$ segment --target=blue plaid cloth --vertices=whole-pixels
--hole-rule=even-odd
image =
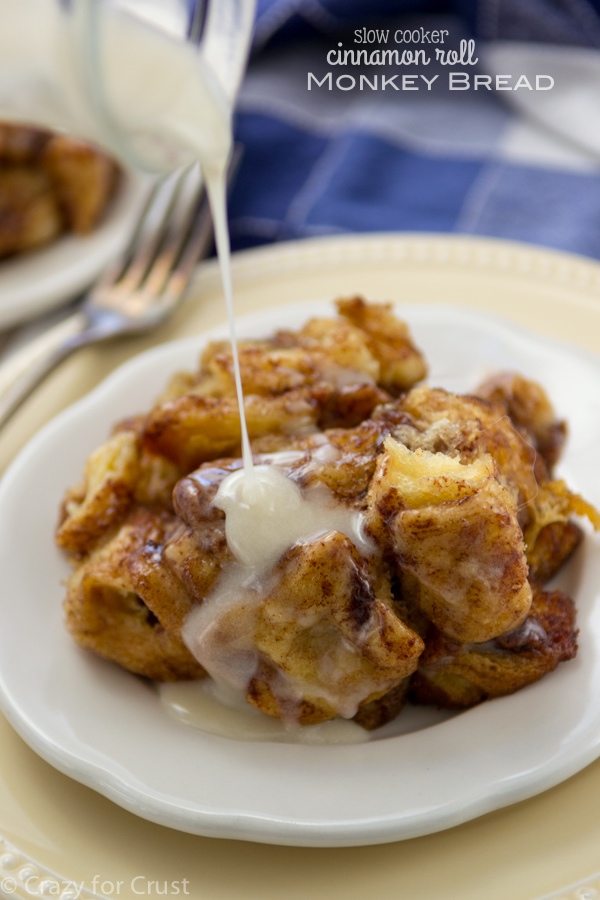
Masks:
[[[600,0],[274,0],[258,0],[254,47],[235,118],[235,134],[246,149],[229,205],[233,249],[269,242],[334,233],[381,231],[423,231],[486,235],[535,243],[600,258]],[[329,64],[328,52],[422,49],[432,58],[430,63],[366,65],[364,60],[340,65]],[[394,35],[409,32],[445,32],[443,50],[470,46],[478,64],[442,65],[430,43],[394,43]],[[518,90],[496,90],[495,76],[509,74],[512,86],[526,72],[528,79]],[[388,42],[356,43],[357,36],[371,31],[371,37],[388,33]],[[468,80],[468,90],[449,89],[450,72]],[[547,76],[541,87],[555,81],[551,89],[535,90],[535,74]],[[474,75],[491,76],[490,90],[481,82],[473,89]],[[403,90],[402,74],[417,76]]]

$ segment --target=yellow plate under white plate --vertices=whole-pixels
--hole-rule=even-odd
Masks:
[[[186,836],[138,819],[58,773],[34,756],[2,721],[2,770],[0,774],[0,833],[8,843],[0,857],[0,889],[13,896],[42,896],[40,878],[51,870],[58,874],[44,884],[47,896],[77,896],[67,882],[72,879],[92,894],[129,897],[185,894],[208,898],[292,896],[364,897],[367,891],[385,898],[403,895],[424,898],[444,897],[537,898],[558,890],[561,897],[577,897],[573,884],[584,879],[591,890],[594,872],[600,869],[600,816],[588,802],[600,785],[600,769],[597,762],[563,784],[533,799],[443,833],[398,844],[351,850],[307,850],[265,847]],[[234,272],[238,313],[352,292],[409,303],[447,304],[500,314],[539,332],[594,349],[600,344],[600,269],[587,261],[519,246],[486,241],[431,237],[370,236],[319,240],[248,253],[237,258]],[[142,342],[114,348],[103,357],[88,351],[57,374],[7,432],[8,454],[47,416],[81,392],[119,360],[144,346]],[[201,270],[193,299],[161,338],[203,331],[223,317],[217,274],[212,263]],[[35,528],[35,496],[31,496],[32,524]]]

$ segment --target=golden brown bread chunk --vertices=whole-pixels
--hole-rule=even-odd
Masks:
[[[565,422],[557,420],[551,403],[541,386],[517,373],[503,372],[490,378],[477,388],[476,392],[478,396],[504,406],[508,415],[515,426],[523,430],[551,470],[560,456],[566,438],[567,428]]]
[[[0,256],[6,256],[22,252],[48,243],[56,238],[63,230],[63,221],[61,211],[52,189],[52,184],[43,171],[38,171],[22,166],[12,166],[0,168]]]
[[[391,304],[369,304],[359,296],[338,301],[338,312],[367,334],[367,345],[380,366],[379,384],[394,397],[425,378],[428,369],[422,355],[416,350],[406,324],[395,316]]]
[[[566,560],[570,552],[566,545],[570,545],[570,549],[574,549],[574,537],[568,524],[571,520],[571,516],[576,515],[588,519],[596,530],[600,529],[600,514],[595,508],[579,495],[571,491],[563,480],[540,480],[538,492],[530,504],[530,516],[524,531],[524,535],[532,565],[539,569],[544,562],[544,570],[549,573],[553,572],[552,562],[544,558],[556,542],[560,540],[561,548],[559,554],[562,561]],[[549,528],[553,529],[554,541],[548,532]]]
[[[201,677],[204,672],[182,641],[178,629],[166,627],[155,599],[160,592],[152,576],[159,572],[163,594],[167,594],[170,613],[179,607],[181,621],[193,604],[179,580],[166,567],[157,565],[161,548],[178,523],[170,515],[139,508],[134,510],[118,531],[92,553],[73,573],[68,583],[65,610],[67,628],[80,645],[140,675],[159,680],[176,680]]]
[[[80,554],[90,551],[101,536],[120,522],[129,508],[135,493],[140,467],[140,454],[137,436],[134,432],[120,431],[90,455],[86,463],[83,484],[69,490],[63,502],[60,520],[56,535],[57,544],[71,553]]]
[[[469,707],[486,699],[512,693],[536,681],[555,669],[559,663],[573,658],[577,651],[574,603],[561,591],[545,592],[536,587],[530,614],[520,628],[483,645],[453,643],[439,633],[429,637],[417,673],[411,681],[411,696],[416,703],[433,703],[445,707]]]
[[[583,539],[583,532],[579,525],[570,518],[565,521],[553,521],[541,528],[533,545],[527,549],[527,558],[529,569],[529,577],[531,581],[541,585],[546,584],[561,568],[580,544]]]
[[[370,349],[368,337],[364,331],[339,316],[328,318],[312,318],[298,332],[284,331],[278,332],[269,340],[239,342],[240,369],[245,393],[249,395],[273,396],[323,382],[335,386],[339,384],[375,383],[380,381],[380,364]],[[201,359],[202,383],[215,395],[234,394],[234,379],[229,342],[216,342],[208,347]]]
[[[42,158],[42,166],[52,182],[68,228],[77,234],[84,235],[88,234],[97,226],[118,183],[119,169],[113,160],[103,153],[88,145],[64,136],[55,135],[50,138],[43,151]]]
[[[419,386],[400,398],[397,409],[404,419],[390,430],[396,440],[412,451],[418,450],[444,454],[465,464],[487,456],[493,460],[502,481],[514,497],[519,525],[523,531],[527,553],[534,558],[536,542],[543,529],[556,523],[566,524],[573,515],[587,517],[596,529],[600,526],[600,515],[587,501],[570,490],[563,480],[552,479],[552,469],[536,451],[534,434],[535,422],[529,431],[522,416],[517,427],[503,406],[470,395],[458,395],[442,390]],[[521,379],[542,406],[550,404],[540,386]],[[550,417],[546,412],[546,421],[549,431],[554,431]],[[564,541],[568,540],[573,550],[572,535],[569,540],[565,529]]]
[[[392,721],[400,714],[406,703],[411,680],[410,676],[381,697],[362,703],[352,720],[366,730],[373,731]]]
[[[278,331],[271,338],[238,342],[238,348],[241,376],[245,394],[249,396],[273,397],[319,385],[328,386],[330,390],[346,386],[371,385],[380,382],[380,364],[371,351],[368,334],[341,316],[311,319],[297,331]],[[179,373],[172,378],[168,387],[158,402],[190,394],[196,394],[207,397],[236,397],[230,345],[228,341],[216,341],[209,344],[201,356],[197,373]],[[425,364],[419,351],[411,343],[412,353],[420,359],[423,369]]]
[[[144,445],[153,452],[164,456],[185,471],[190,471],[204,462],[239,451],[241,439],[241,430],[237,400],[232,396],[221,398],[207,397],[191,394],[165,402],[150,413],[146,421],[143,436]],[[275,397],[247,396],[244,404],[248,430],[251,439],[269,434],[290,434],[307,432],[315,429],[319,411],[318,404],[308,391],[294,390]]]
[[[38,160],[49,138],[49,133],[45,130],[26,125],[7,123],[0,123],[0,164],[8,163],[13,164],[28,165]]]
[[[338,532],[328,532],[320,538],[293,547],[279,563],[273,588],[257,599],[250,589],[239,589],[234,599],[226,603],[219,602],[209,628],[199,634],[194,627],[192,649],[211,661],[210,670],[234,684],[239,672],[239,659],[252,663],[245,693],[249,702],[269,715],[300,724],[315,724],[339,716],[349,718],[355,715],[360,705],[386,694],[415,670],[423,645],[418,635],[400,621],[388,605],[375,596],[366,565],[348,538]],[[203,617],[208,610],[200,606],[199,613]],[[231,658],[231,647],[236,649],[235,659]]]
[[[328,427],[351,427],[370,415],[378,404],[388,400],[387,383],[381,382],[381,363],[375,353],[379,351],[370,334],[343,318],[312,319],[297,332],[278,332],[272,339],[240,344],[240,365],[245,394],[245,409],[249,434],[252,440],[274,435],[297,436]],[[241,436],[230,349],[223,341],[209,345],[202,356],[197,376],[177,376],[146,420],[143,432],[143,444],[154,452],[165,456],[186,472],[205,462],[240,451]],[[422,356],[410,340],[406,327],[399,322],[395,332],[390,323],[394,318],[386,305],[371,305],[371,311],[380,310],[390,328],[385,349],[390,360],[395,346],[399,358],[411,361],[404,370],[403,383],[409,386],[411,374],[420,378],[427,370]]]
[[[413,451],[389,437],[386,444],[370,489],[370,525],[380,545],[390,545],[400,578],[406,573],[412,576],[411,583],[415,589],[411,598],[428,619],[450,638],[465,641],[486,641],[518,626],[526,617],[532,602],[523,537],[518,523],[514,498],[500,481],[492,457],[484,456],[467,464],[443,454],[420,450]]]
[[[406,416],[406,423],[395,430],[394,437],[412,450],[420,449],[435,453],[440,452],[466,463],[486,455],[493,459],[516,503],[520,525],[526,525],[531,515],[531,503],[538,491],[538,480],[548,478],[545,466],[536,465],[537,459],[535,449],[513,425],[504,408],[474,396],[460,395],[440,389],[418,386],[400,398],[400,407]]]

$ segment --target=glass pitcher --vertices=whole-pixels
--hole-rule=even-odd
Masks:
[[[95,142],[145,171],[166,172],[199,158],[207,165],[225,156],[231,139],[231,113],[247,59],[253,24],[255,0],[0,0],[0,119],[19,121],[63,131]]]

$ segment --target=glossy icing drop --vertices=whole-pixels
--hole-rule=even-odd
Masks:
[[[337,502],[329,490],[324,485],[316,485],[303,491],[296,483],[273,465],[255,466],[249,477],[245,470],[239,470],[226,477],[219,487],[214,504],[226,513],[226,535],[228,544],[238,562],[248,568],[248,576],[254,580],[262,578],[278,561],[289,548],[298,542],[310,540],[328,531],[338,531],[346,535],[365,555],[372,547],[364,532],[364,516],[358,511]]]

